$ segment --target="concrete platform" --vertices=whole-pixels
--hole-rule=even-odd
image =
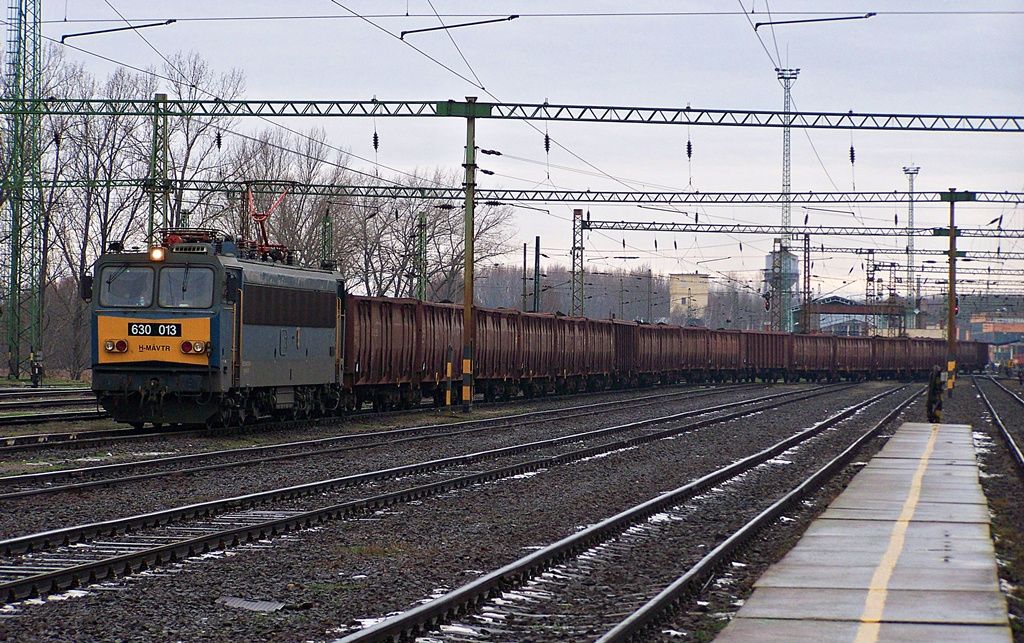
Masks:
[[[852,481],[850,485],[810,527],[794,548],[756,582],[754,592],[731,622],[715,640],[719,643],[825,641],[866,643],[903,641],[988,642],[1008,643],[1012,640],[1004,595],[1000,592],[986,500],[980,485],[970,426],[906,423]]]

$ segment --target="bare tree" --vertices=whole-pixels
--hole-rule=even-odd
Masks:
[[[746,287],[743,282],[734,279],[726,281],[714,283],[708,292],[708,302],[705,312],[705,325],[711,328],[721,328],[747,330],[762,330],[768,320],[768,314],[764,309],[764,300],[759,294]]]
[[[223,174],[230,166],[229,154],[222,153],[227,133],[236,124],[237,119],[222,117],[203,117],[184,115],[170,118],[168,124],[168,177],[177,181],[171,200],[168,215],[171,227],[181,226],[186,218],[192,227],[203,226],[212,215],[207,205],[216,195],[208,191],[183,191],[184,182],[200,179],[212,179]],[[162,74],[169,79],[168,96],[174,100],[206,100],[213,98],[224,100],[236,100],[244,94],[246,84],[244,73],[236,69],[217,75],[206,61],[195,52],[184,53],[179,52],[166,59]]]
[[[53,302],[47,309],[55,323],[47,333],[45,345],[50,346],[51,364],[67,371],[76,379],[85,365],[87,342],[87,309],[77,296],[81,277],[96,256],[113,241],[130,243],[130,238],[145,238],[145,198],[138,190],[119,186],[117,182],[145,176],[147,166],[141,143],[149,131],[143,118],[128,116],[75,116],[53,121],[52,152],[49,158],[53,178],[77,178],[82,186],[54,196],[49,209],[53,227],[60,233],[53,235],[53,263],[49,273],[56,285],[48,290]],[[150,77],[119,68],[102,84],[80,69],[73,75],[74,81],[67,86],[68,95],[114,99],[132,99],[153,89],[155,85]]]
[[[332,149],[326,142],[326,133],[321,129],[295,134],[278,129],[268,129],[232,145],[227,163],[217,170],[220,176],[249,186],[229,195],[217,195],[208,201],[209,215],[206,220],[239,236],[253,239],[258,235],[251,218],[254,213],[262,215],[274,209],[265,222],[270,242],[285,244],[295,252],[298,262],[305,265],[316,265],[321,258],[321,235],[323,221],[328,212],[333,219],[344,218],[335,211],[346,207],[321,194],[312,194],[303,188],[308,185],[342,185],[350,181],[346,155]]]

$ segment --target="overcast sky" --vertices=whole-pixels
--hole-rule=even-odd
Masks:
[[[248,99],[441,100],[478,96],[481,101],[781,111],[784,95],[775,67],[800,68],[792,93],[795,111],[995,115],[1024,115],[1024,2],[981,0],[969,3],[930,0],[897,2],[760,0],[602,2],[598,1],[304,0],[245,2],[219,1],[67,0],[44,3],[44,38],[123,25],[122,17],[135,24],[176,18],[171,26],[69,39],[68,53],[102,78],[113,68],[101,56],[138,67],[160,67],[163,56],[195,50],[221,72],[236,68],[246,73]],[[781,191],[782,179],[782,130],[772,128],[560,123],[484,120],[477,125],[477,145],[504,153],[479,160],[494,176],[480,176],[480,188],[634,189],[718,192]],[[1024,192],[1024,133],[961,133],[792,130],[792,191],[906,191],[905,165],[919,165],[917,191],[959,189]],[[755,282],[773,242],[770,237],[592,232],[586,241],[587,268],[602,270],[652,264],[654,271],[726,273]],[[370,172],[375,158],[383,173],[460,167],[466,135],[463,119],[291,119],[292,128],[325,127],[331,144],[354,154],[353,167]],[[620,205],[583,205],[594,219],[691,222],[698,211],[701,223],[779,223],[778,206],[680,206],[681,214]],[[521,244],[539,235],[550,261],[569,265],[572,205],[533,205],[549,211],[517,209],[518,248],[506,261],[521,264]],[[793,224],[886,226],[906,222],[906,206],[823,206],[846,213],[807,209],[793,205]],[[815,256],[816,291],[863,295],[864,274],[858,257]],[[958,226],[981,227],[1002,214],[1004,228],[1024,228],[1024,211],[1019,207],[972,203],[958,208]],[[814,245],[904,248],[905,238],[812,238]],[[916,205],[918,227],[948,225],[948,207]],[[396,37],[402,31],[511,16],[516,20]],[[1024,242],[962,239],[962,247],[1024,251]],[[876,13],[865,19],[752,27],[757,22],[860,16]],[[942,239],[917,239],[918,248],[943,248]],[[545,154],[544,129],[557,143]],[[253,120],[239,127],[257,130],[267,124]],[[375,129],[381,142],[376,156],[371,143]]]

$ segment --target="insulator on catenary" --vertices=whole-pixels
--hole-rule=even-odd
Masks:
[[[550,138],[547,132],[546,131],[544,138],[544,146],[546,153],[550,153]]]
[[[855,162],[855,152],[854,147],[855,146],[851,145],[850,150],[850,161],[852,166]]]
[[[687,142],[686,148],[686,152],[688,160],[692,159],[692,143],[689,139]]]
[[[373,147],[376,153],[378,151],[379,147],[379,138],[378,133],[374,130],[373,137]]]
[[[220,150],[222,146],[222,135],[220,131],[217,131],[215,137],[215,143],[218,150]]]

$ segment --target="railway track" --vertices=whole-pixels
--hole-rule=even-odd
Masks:
[[[215,549],[256,541],[297,529],[318,525],[326,520],[342,518],[490,481],[500,480],[603,455],[764,412],[781,405],[805,401],[835,390],[823,388],[807,392],[781,393],[707,409],[665,416],[573,435],[388,469],[154,512],[148,514],[32,534],[0,541],[1,595],[8,601],[47,594],[164,564]],[[371,497],[332,500],[339,489],[367,483],[392,488]],[[502,466],[479,472],[478,463],[494,460]],[[416,475],[420,481],[432,474],[432,481],[410,487],[404,485]],[[530,459],[528,455],[546,450],[547,454]],[[610,442],[598,442],[603,438],[615,438]]]
[[[493,571],[442,596],[340,638],[341,643],[407,640],[426,635],[432,641],[495,640],[593,640],[597,631],[601,643],[630,641],[665,619],[681,598],[698,589],[748,540],[851,462],[858,451],[922,393],[918,390],[895,405],[885,416],[824,464],[783,492],[769,505],[700,553],[680,551],[680,543],[692,543],[693,518],[702,516],[725,495],[744,487],[757,498],[762,488],[751,477],[786,456],[791,463],[800,447],[894,393],[890,390],[844,410],[765,449],[611,517]],[[672,567],[684,555],[698,559],[680,575],[668,575],[657,570]],[[638,586],[651,585],[663,578],[665,582],[647,594],[636,591]],[[585,614],[574,613],[571,606],[582,605]],[[623,582],[624,576],[641,578],[640,582]],[[626,585],[628,589],[616,588],[610,581]]]
[[[499,418],[479,419],[443,424],[432,424],[368,433],[350,434],[260,446],[231,449],[85,467],[58,469],[41,472],[0,477],[0,500],[135,482],[172,474],[178,476],[185,474],[226,469],[374,447],[411,440],[465,435],[493,429],[497,423],[504,427],[525,426],[559,417],[568,420],[596,415],[621,405],[621,400],[586,404],[569,407],[513,414]],[[745,386],[660,393],[633,399],[631,408],[638,409],[682,398],[697,399],[733,392],[766,388],[760,385]]]
[[[435,412],[439,409],[431,404],[425,404],[421,407],[402,411],[376,412],[368,409],[338,417],[292,420],[276,420],[237,427],[201,428],[158,428],[147,430],[125,427],[109,429],[94,429],[74,430],[35,434],[0,436],[0,457],[21,452],[57,447],[98,448],[131,440],[137,442],[178,437],[232,437],[276,430],[297,430],[318,424],[326,424],[363,417],[384,417],[414,413]],[[108,416],[102,409],[90,412],[40,413],[4,417],[0,415],[0,428],[7,426],[36,424],[44,422],[59,421],[69,422],[101,419]],[[556,401],[560,399],[583,398],[601,393],[589,393],[575,396],[550,396],[547,400]],[[496,403],[478,403],[477,408],[481,410],[498,407]],[[741,384],[727,386],[739,389],[752,385]],[[524,398],[510,404],[532,402]],[[675,395],[678,393],[668,392],[660,395]],[[728,387],[719,386],[711,388],[718,390]],[[509,406],[508,401],[500,406]]]
[[[80,388],[26,389],[20,388],[0,391],[0,427],[20,426],[57,421],[83,421],[105,417],[105,413],[96,409],[96,401],[91,390]],[[32,436],[8,436],[0,437],[0,448],[9,447],[19,443],[48,442],[52,437],[43,434]],[[61,439],[57,433],[54,438]]]
[[[972,381],[979,394],[980,398],[990,414],[993,422],[1007,447],[1011,459],[1015,465],[1019,476],[1024,477],[1024,456],[1018,444],[1024,443],[1024,428],[1019,421],[1013,423],[1008,427],[980,383],[983,381],[991,383],[995,388],[1005,395],[1005,399],[1012,400],[1011,404],[1015,407],[1014,419],[1019,418],[1024,411],[1024,399],[994,378],[989,377],[985,378],[972,377]]]
[[[0,401],[11,400],[22,398],[41,399],[64,396],[73,396],[77,394],[84,394],[92,395],[91,389],[84,387],[64,387],[42,388],[9,387],[7,388],[0,388]]]

